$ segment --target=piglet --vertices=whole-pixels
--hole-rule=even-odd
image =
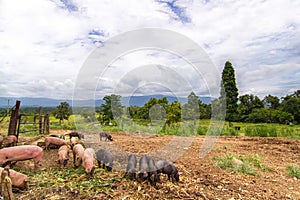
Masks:
[[[145,155],[144,155],[140,158],[139,163],[139,171],[138,173],[139,181],[142,182],[147,179],[149,170],[148,161],[148,157]]]
[[[96,157],[98,162],[98,166],[101,167],[101,165],[104,170],[105,168],[109,171],[111,171],[113,166],[113,158],[112,154],[108,151],[104,149],[99,149],[96,153]]]
[[[113,139],[111,135],[105,132],[100,132],[99,137],[100,135],[100,141],[102,141],[102,137],[106,138],[105,141],[109,141],[107,140],[112,141],[113,141]]]
[[[72,150],[73,152],[73,161],[74,167],[79,167],[81,165],[84,152],[84,148],[82,144],[78,144],[74,145],[74,146]]]
[[[49,145],[52,144],[53,144],[60,147],[60,146],[64,145],[68,145],[67,144],[66,140],[60,138],[54,137],[46,137],[45,140],[45,149],[47,150],[49,149]]]
[[[158,180],[157,168],[154,161],[151,157],[148,157],[148,165],[149,169],[148,174],[148,179],[153,186],[156,186],[156,183]]]
[[[11,179],[13,187],[16,187],[22,189],[26,189],[27,187],[27,182],[29,182],[29,177],[28,179],[27,175],[14,171],[16,170],[9,169],[9,175]],[[0,167],[0,175],[4,169],[5,168]]]
[[[24,145],[22,146],[17,146],[0,149],[0,166],[7,163],[7,162],[14,161],[22,161],[32,159],[34,160],[34,171],[36,172],[38,168],[39,163],[41,160],[43,156],[43,149],[37,146],[33,145]]]
[[[69,153],[70,147],[68,145],[64,145],[60,147],[58,151],[58,162],[60,166],[61,169],[65,167],[69,159]]]
[[[85,150],[83,154],[82,161],[82,165],[85,169],[86,174],[90,177],[93,177],[94,173],[95,166],[94,163],[95,153],[93,149],[92,148],[89,148],[85,149]]]
[[[164,160],[160,160],[158,161],[157,161],[156,165],[158,170],[158,174],[159,173],[167,174],[168,175],[168,179],[169,181],[171,177],[173,184],[175,180],[178,181],[179,181],[179,173],[177,169],[174,164],[167,162],[169,161]]]
[[[80,139],[84,139],[84,135],[80,133],[76,132],[72,132],[66,135],[69,135],[70,139],[73,137],[76,137]]]
[[[137,160],[136,155],[132,154],[130,156],[129,154],[128,161],[128,162],[126,170],[124,177],[127,175],[129,176],[129,179],[134,180],[136,179],[136,172]]]
[[[14,135],[8,135],[8,136],[4,138],[3,142],[5,147],[9,147],[16,146],[17,144],[17,137]]]

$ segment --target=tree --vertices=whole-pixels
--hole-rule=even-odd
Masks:
[[[193,92],[192,91],[188,97],[188,104],[187,108],[190,112],[189,113],[191,114],[191,118],[192,118],[194,122],[194,126],[196,125],[196,121],[197,117],[199,120],[199,105],[198,96]]]
[[[166,116],[166,122],[168,125],[182,121],[181,120],[181,106],[180,102],[179,102],[176,100],[174,101],[170,104],[169,103],[166,107],[167,118]]]
[[[238,98],[238,90],[236,84],[235,75],[235,71],[232,65],[229,61],[227,61],[224,68],[222,72],[221,92],[220,99],[222,105],[222,102],[226,101],[226,117],[225,119],[229,121],[235,121],[237,118],[237,110],[238,104],[237,106]]]
[[[283,111],[287,112],[293,115],[294,116],[294,120],[298,123],[300,123],[300,111],[299,113],[300,107],[300,90],[297,90],[294,94],[290,95],[287,96],[283,98],[285,100],[282,103],[281,107]]]
[[[280,105],[280,100],[277,96],[273,96],[269,94],[269,95],[264,97],[263,102],[265,106],[266,107],[272,109],[277,109]]]
[[[113,121],[114,121],[114,117],[121,117],[122,113],[121,97],[120,95],[110,94],[112,95],[106,96],[102,99],[106,102],[100,106],[100,113],[99,120],[101,123],[108,124]]]
[[[263,108],[264,107],[263,102],[258,98],[260,97],[255,96],[252,94],[247,94],[239,97],[239,102],[240,102],[238,106],[239,120],[244,121],[246,121],[248,117],[249,114],[255,109]]]
[[[60,125],[63,120],[68,120],[70,115],[72,114],[71,108],[70,107],[68,103],[66,102],[61,102],[60,105],[57,106],[53,113],[56,119],[59,119]]]

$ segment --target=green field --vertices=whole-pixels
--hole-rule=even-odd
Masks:
[[[202,120],[198,121],[198,125],[195,127],[192,121],[186,121],[179,123],[173,124],[169,126],[164,123],[164,121],[147,121],[133,121],[129,119],[124,119],[116,125],[106,126],[102,126],[97,122],[88,122],[79,115],[71,115],[68,120],[64,120],[62,124],[59,124],[59,120],[54,118],[52,115],[50,118],[50,130],[62,129],[69,130],[82,130],[95,131],[118,132],[135,132],[139,131],[153,134],[185,136],[206,135],[210,127],[211,127],[210,120]],[[235,122],[231,123],[225,122],[221,132],[221,136],[239,136],[262,137],[284,137],[300,139],[300,125],[286,125],[278,124],[256,123],[247,123]],[[38,124],[32,125],[22,125],[20,127],[20,131],[29,131],[25,133],[20,133],[20,135],[27,136],[39,135],[38,131],[31,131],[29,130],[38,129]],[[7,134],[9,119],[7,118],[0,123],[0,134],[5,135]]]

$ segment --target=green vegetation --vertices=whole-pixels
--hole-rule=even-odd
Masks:
[[[61,102],[60,105],[59,104],[53,112],[53,116],[54,115],[56,119],[59,119],[59,123],[61,124],[63,120],[68,120],[70,116],[72,113],[72,111],[68,103],[66,102]]]
[[[105,176],[99,176],[99,174],[105,173],[103,169],[96,169],[95,171],[94,178],[88,178],[85,174],[84,169],[80,167],[76,169],[72,168],[68,168],[61,170],[58,168],[50,168],[43,170],[37,171],[39,172],[35,173],[26,172],[30,178],[37,181],[29,182],[29,187],[34,189],[37,194],[42,195],[52,195],[51,189],[55,190],[58,188],[64,189],[71,193],[75,193],[82,196],[91,197],[102,192],[106,192],[112,190],[112,186],[115,181],[121,180],[122,179],[112,173],[108,174],[102,174]],[[37,196],[39,200],[42,196]]]
[[[295,178],[300,179],[300,166],[292,165],[290,165],[286,167],[286,169],[289,175],[293,177],[297,177]]]
[[[258,171],[265,171],[270,170],[272,169],[266,166],[261,163],[261,158],[262,156],[258,154],[244,156],[242,155],[227,154],[224,156],[216,157],[216,156],[211,159],[215,161],[215,165],[220,168],[229,171],[256,176],[257,175],[259,175]]]

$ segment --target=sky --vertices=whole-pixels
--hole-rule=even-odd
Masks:
[[[216,96],[210,91],[211,78],[217,86],[225,63],[228,59],[234,65],[237,86],[239,90],[239,95],[254,94],[262,98],[269,94],[282,97],[292,93],[300,88],[300,0],[251,0],[247,1],[235,0],[174,0],[170,1],[166,0],[56,0],[0,0],[0,97],[43,97],[61,99],[73,99],[74,89],[81,75],[81,71],[96,50],[105,46],[106,42],[125,33],[146,28],[152,28],[168,30],[182,35],[199,45],[219,73],[208,73],[212,68],[206,69],[207,72],[196,73],[193,64],[179,55],[166,49],[138,49],[128,52],[122,52],[109,63],[104,72],[94,75],[97,80],[97,85],[89,88],[94,92],[94,96],[98,98],[117,92],[123,96],[138,95],[146,95],[160,93],[187,96],[192,90],[199,96]],[[148,40],[146,36],[135,40]],[[180,47],[182,43],[175,44]]]

